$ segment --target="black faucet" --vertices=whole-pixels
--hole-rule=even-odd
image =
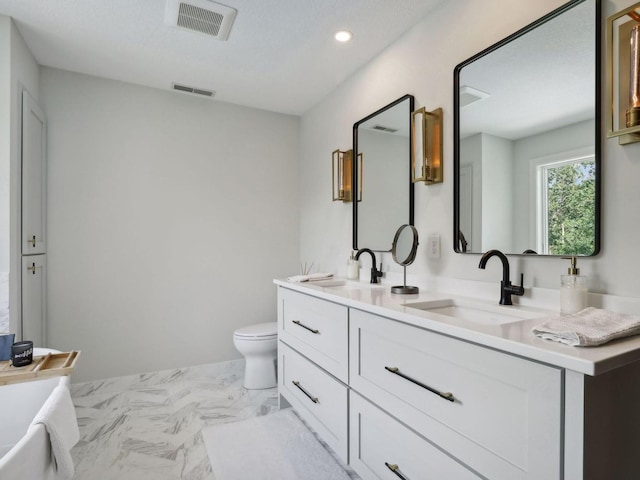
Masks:
[[[500,251],[493,249],[486,252],[481,258],[479,265],[479,269],[484,269],[489,258],[496,256],[501,260],[503,268],[503,279],[501,282],[501,292],[500,305],[512,305],[511,295],[516,295],[521,296],[524,294],[523,279],[523,274],[521,274],[521,286],[512,285],[510,279],[510,269],[507,257]]]
[[[375,255],[373,251],[367,248],[363,248],[358,250],[355,257],[357,261],[362,253],[368,253],[371,255],[372,259],[371,278],[370,283],[374,284],[378,284],[378,278],[383,276],[382,272],[376,269],[376,259]],[[382,270],[382,262],[380,268]]]

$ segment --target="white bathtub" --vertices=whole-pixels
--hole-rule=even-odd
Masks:
[[[53,464],[48,433],[43,424],[37,424],[30,428],[31,422],[53,390],[59,384],[69,387],[71,382],[68,376],[62,376],[27,382],[0,386],[0,479],[41,480],[48,480],[54,478]]]

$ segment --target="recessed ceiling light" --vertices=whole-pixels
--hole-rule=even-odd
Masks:
[[[353,37],[352,33],[346,30],[340,30],[335,33],[334,38],[338,41],[344,43],[344,42],[348,42]]]

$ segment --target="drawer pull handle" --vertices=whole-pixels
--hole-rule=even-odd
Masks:
[[[399,467],[397,464],[390,464],[386,461],[385,464],[389,470],[390,470],[398,477],[404,480],[408,480],[407,478],[398,471]]]
[[[296,320],[292,320],[293,323],[315,334],[319,334],[320,333],[319,330],[311,328],[301,323],[300,321]]]
[[[292,383],[306,395],[313,403],[317,403],[319,402],[318,398],[313,396],[310,394],[301,386],[299,381],[292,381]]]
[[[455,400],[454,395],[449,392],[441,392],[433,388],[426,385],[421,382],[410,377],[400,372],[397,367],[389,367],[385,366],[386,370],[399,376],[427,390],[449,401],[454,402]]]

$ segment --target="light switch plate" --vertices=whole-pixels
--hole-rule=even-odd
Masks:
[[[433,234],[428,237],[428,258],[433,259],[440,259],[440,234]]]

